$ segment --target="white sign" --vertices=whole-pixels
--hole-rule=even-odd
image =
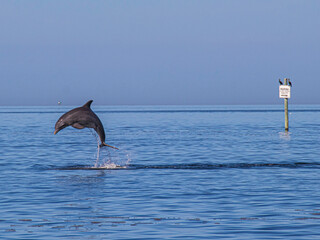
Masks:
[[[290,98],[291,96],[291,87],[286,85],[280,85],[279,88],[279,98]]]

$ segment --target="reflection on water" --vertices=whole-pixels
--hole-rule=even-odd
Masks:
[[[279,138],[283,140],[290,141],[291,139],[291,133],[289,131],[285,131],[283,132],[279,132]]]
[[[67,175],[59,175],[57,178],[59,185],[63,185],[74,184],[78,185],[79,184],[84,184],[89,185],[98,183],[102,183],[105,179],[106,172],[104,171],[94,171],[96,172],[91,172],[91,174],[70,174],[70,173]]]

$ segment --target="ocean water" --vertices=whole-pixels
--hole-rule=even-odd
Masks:
[[[41,107],[0,107],[0,239],[213,239],[320,239],[320,106],[290,105],[290,131],[285,133],[283,106],[93,106],[104,125],[108,144],[118,147],[119,151],[108,148],[97,149],[97,136],[88,129],[79,130],[69,127],[53,136],[55,122],[65,112],[73,108],[69,106]]]

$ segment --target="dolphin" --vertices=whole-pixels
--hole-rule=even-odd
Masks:
[[[56,134],[61,130],[69,126],[71,126],[77,129],[89,128],[93,128],[97,133],[99,137],[101,142],[100,147],[105,146],[112,147],[110,148],[119,149],[117,148],[109,145],[105,143],[105,135],[104,128],[100,120],[96,114],[92,111],[90,107],[93,100],[89,100],[88,102],[81,107],[75,108],[62,115],[56,123],[55,125],[55,129],[54,134]]]

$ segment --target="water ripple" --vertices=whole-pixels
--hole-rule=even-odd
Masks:
[[[150,165],[134,164],[130,164],[123,166],[112,164],[101,166],[99,167],[83,165],[68,166],[58,167],[53,167],[53,166],[46,168],[42,167],[43,170],[129,170],[152,169],[175,169],[180,170],[178,169],[189,170],[205,170],[228,169],[239,169],[262,168],[311,168],[320,169],[320,163],[295,162],[297,163],[239,163],[217,164],[203,164],[199,163],[187,164],[162,165]]]

